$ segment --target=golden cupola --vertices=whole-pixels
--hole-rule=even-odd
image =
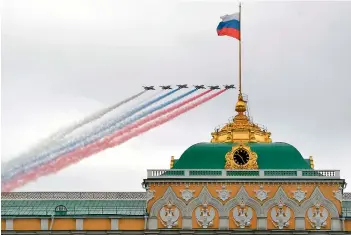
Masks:
[[[254,143],[271,143],[272,141],[270,137],[271,133],[258,126],[258,125],[250,121],[250,120],[246,114],[247,108],[247,101],[244,100],[242,95],[240,91],[238,98],[235,109],[237,114],[233,119],[233,121],[227,124],[223,127],[215,132],[211,133],[212,137],[211,142],[214,143],[245,143],[249,142]]]

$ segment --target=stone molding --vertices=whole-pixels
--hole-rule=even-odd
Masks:
[[[288,207],[292,210],[296,218],[297,217],[301,216],[301,209],[298,203],[294,200],[288,197],[282,187],[279,187],[277,191],[274,196],[266,201],[262,206],[262,208],[263,216],[266,217],[269,210],[276,205],[281,201]]]
[[[208,191],[207,187],[203,187],[203,188],[198,197],[196,198],[195,198],[188,203],[188,207],[186,211],[186,216],[192,216],[193,211],[198,207],[204,203],[208,203],[207,204],[212,206],[217,210],[219,217],[226,216],[224,212],[224,208],[222,203],[216,198],[212,196],[210,192]]]
[[[317,202],[321,204],[323,207],[327,209],[330,214],[331,218],[339,218],[339,214],[337,209],[336,207],[329,199],[325,198],[325,197],[318,187],[317,186],[309,198],[304,201],[301,205],[302,211],[304,213],[303,215],[304,217],[306,213],[309,208],[314,206]]]
[[[207,235],[231,235],[235,234],[242,235],[283,235],[281,234],[288,235],[347,235],[351,234],[351,232],[333,231],[312,231],[298,230],[300,231],[292,230],[277,231],[271,230],[272,231],[264,230],[226,230],[201,229],[193,230],[183,230],[171,229],[173,230],[165,229],[160,230],[156,230],[124,231],[115,231],[111,230],[105,231],[89,231],[85,230],[77,231],[62,231],[58,230],[46,231],[32,231],[28,232],[24,231],[2,231],[1,233],[4,235],[11,235],[15,234],[22,235],[52,235],[75,235],[73,234],[82,235],[144,235]]]
[[[333,203],[323,195],[318,186],[314,190],[310,197],[306,199],[300,204],[293,199],[289,197],[282,187],[279,187],[275,194],[261,205],[255,198],[250,197],[244,186],[242,186],[236,195],[223,204],[216,196],[212,196],[207,187],[205,185],[198,196],[198,197],[191,199],[187,204],[181,199],[180,199],[170,186],[168,188],[162,198],[158,199],[153,205],[150,212],[150,218],[157,218],[157,216],[162,207],[170,201],[180,210],[181,215],[185,218],[191,217],[194,210],[199,206],[206,202],[207,204],[212,206],[216,209],[218,218],[221,218],[222,222],[220,229],[224,228],[223,224],[225,219],[231,220],[230,210],[238,205],[243,201],[244,201],[246,205],[252,208],[255,212],[257,217],[262,219],[266,219],[269,210],[281,201],[292,210],[296,221],[300,218],[305,218],[307,210],[318,202],[330,213],[332,219],[339,219],[339,216],[337,208]],[[304,222],[300,221],[299,228],[305,228]],[[257,220],[257,228],[262,228],[262,225],[259,225],[259,220]]]
[[[187,214],[188,209],[186,203],[180,199],[172,189],[173,188],[169,187],[168,188],[162,197],[155,202],[152,207],[150,211],[150,218],[156,217],[157,219],[159,211],[169,202],[170,202],[180,210],[180,214],[183,216],[186,216]]]
[[[241,203],[241,201],[244,201],[245,204],[250,207],[253,208],[255,213],[256,213],[257,217],[261,216],[263,214],[262,209],[262,208],[259,202],[249,196],[245,188],[245,187],[242,186],[236,195],[236,196],[230,199],[225,203],[224,208],[225,214],[230,217],[229,213],[231,209],[235,207]]]

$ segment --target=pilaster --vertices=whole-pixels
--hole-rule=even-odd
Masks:
[[[48,219],[41,219],[41,230],[49,230],[48,225]]]
[[[83,226],[84,220],[82,219],[76,219],[76,230],[83,230]]]

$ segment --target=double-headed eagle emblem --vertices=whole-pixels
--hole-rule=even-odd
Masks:
[[[207,228],[213,225],[213,220],[215,216],[215,211],[212,207],[210,208],[209,209],[207,203],[203,203],[202,208],[198,207],[195,211],[196,218],[199,225],[203,228]]]
[[[170,228],[174,227],[178,225],[178,221],[179,215],[180,213],[178,208],[176,208],[172,209],[173,206],[171,202],[170,201],[167,205],[160,210],[160,214],[161,222],[165,227]]]
[[[321,228],[326,226],[327,225],[328,211],[325,209],[321,209],[319,204],[318,202],[315,206],[315,210],[314,210],[311,208],[309,208],[308,213],[308,217],[311,223],[311,225],[317,229],[321,229]]]
[[[245,209],[246,204],[243,202],[242,201],[239,207],[240,208],[236,207],[234,208],[233,213],[234,220],[237,226],[241,228],[244,228],[251,225],[251,221],[253,214],[253,212],[251,208]]]
[[[277,227],[280,229],[282,229],[289,226],[289,222],[291,215],[290,209],[287,207],[284,212],[284,210],[283,206],[285,205],[280,201],[278,204],[278,209],[274,208],[272,209],[271,214],[272,221],[275,227]]]

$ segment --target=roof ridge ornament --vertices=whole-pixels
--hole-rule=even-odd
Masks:
[[[211,142],[216,143],[237,143],[242,142],[257,143],[271,143],[272,141],[270,137],[272,133],[267,132],[265,128],[261,128],[258,124],[253,123],[250,119],[246,114],[248,110],[247,106],[248,100],[245,100],[242,94],[240,92],[238,96],[238,100],[236,103],[235,110],[237,113],[233,119],[233,120],[220,129],[216,129],[215,131],[211,133],[212,137]]]

